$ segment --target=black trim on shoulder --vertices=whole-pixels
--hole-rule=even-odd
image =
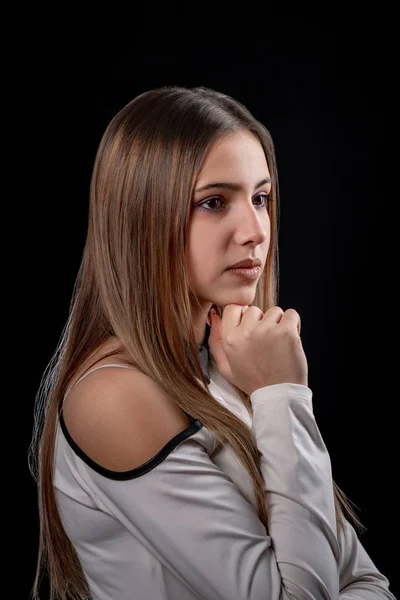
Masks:
[[[59,415],[60,425],[63,433],[68,443],[75,453],[90,467],[95,471],[107,478],[115,480],[130,480],[141,476],[155,468],[159,464],[172,452],[179,443],[193,435],[203,427],[202,423],[197,419],[185,412],[191,423],[190,426],[172,438],[156,455],[139,467],[126,471],[121,472],[110,470],[93,461],[74,441],[68,431],[63,416],[61,409]]]

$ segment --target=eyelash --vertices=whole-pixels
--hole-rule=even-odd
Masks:
[[[212,201],[213,200],[221,200],[223,199],[217,196],[213,196],[213,197],[207,199],[207,200],[203,201],[197,205],[197,207],[207,211],[214,211],[218,212],[222,210],[222,208],[216,209],[208,208],[204,208],[204,205]],[[271,200],[271,196],[270,192],[269,194],[264,193],[254,197],[257,198],[263,198],[264,200],[264,204],[257,207],[257,208],[261,209],[268,208],[268,204]]]

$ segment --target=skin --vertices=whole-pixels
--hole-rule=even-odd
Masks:
[[[204,338],[208,313],[213,303],[223,306],[229,304],[250,305],[254,300],[257,283],[265,266],[270,242],[270,223],[267,196],[271,189],[271,182],[259,184],[264,180],[271,177],[262,145],[252,133],[242,130],[218,140],[211,148],[204,165],[196,181],[189,232],[189,241],[186,255],[188,274],[202,308],[201,312],[196,319],[195,325],[197,343],[201,343]],[[258,278],[253,280],[238,276],[227,270],[232,265],[249,257],[261,259],[261,268]],[[198,191],[198,189],[215,182],[228,182],[236,185],[239,189],[227,189],[220,186]]]
[[[257,138],[247,131],[240,131],[220,139],[212,146],[202,169],[197,178],[195,188],[199,188],[214,182],[229,182],[240,186],[239,190],[214,188],[195,193],[192,199],[192,208],[189,229],[189,241],[186,256],[188,273],[202,309],[195,323],[196,339],[198,344],[204,340],[206,324],[209,311],[213,303],[224,306],[228,304],[249,305],[253,302],[258,279],[250,280],[237,276],[226,270],[231,265],[249,257],[261,259],[260,277],[264,268],[270,244],[270,223],[265,198],[259,197],[270,193],[271,183],[265,183],[258,187],[256,185],[270,175],[263,149]],[[110,337],[87,361],[77,375],[76,379],[90,366],[110,363],[110,357],[97,361],[103,352],[115,351],[112,362],[126,362],[125,355],[116,353],[119,344],[116,338]],[[215,199],[204,206],[204,201]]]

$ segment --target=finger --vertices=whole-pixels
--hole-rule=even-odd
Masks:
[[[241,323],[247,326],[257,322],[263,319],[264,314],[259,307],[255,306],[249,306],[243,308]]]
[[[247,305],[229,304],[224,307],[223,315],[221,323],[222,324],[221,333],[222,339],[226,339],[230,332],[236,328],[240,325],[242,319],[242,315],[248,307]]]
[[[222,321],[218,314],[216,313],[211,316],[211,323],[210,334],[208,339],[208,343],[210,350],[212,356],[216,363],[219,370],[222,374],[229,371],[230,367],[224,350],[222,342]]]
[[[262,320],[267,323],[270,324],[278,324],[281,320],[283,316],[284,312],[282,308],[278,306],[275,306],[271,307],[265,312]]]
[[[300,336],[301,325],[301,321],[299,313],[294,309],[288,308],[284,313],[279,324],[287,326],[291,329],[296,329]]]
[[[210,315],[210,332],[208,340],[208,344],[211,352],[214,357],[218,361],[219,355],[222,342],[221,335],[222,328],[221,327],[221,319],[217,313]]]

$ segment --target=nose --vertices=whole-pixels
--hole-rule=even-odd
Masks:
[[[252,202],[249,204],[245,203],[237,212],[235,216],[234,232],[235,242],[240,245],[250,242],[252,242],[257,245],[261,244],[266,241],[270,230],[270,222],[268,214],[266,210],[257,209]]]

